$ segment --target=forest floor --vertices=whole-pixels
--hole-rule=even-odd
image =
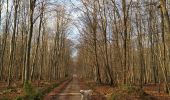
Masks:
[[[106,96],[104,97],[107,97],[107,100],[170,100],[170,95],[167,94],[163,92],[163,85],[160,85],[160,92],[158,92],[159,88],[159,85],[157,84],[150,84],[144,85],[143,89],[142,91],[137,88],[136,88],[125,86],[112,87],[107,85],[97,85],[93,82],[91,82],[87,81],[86,84],[87,84],[93,88],[93,90],[94,90],[99,93]]]
[[[70,81],[65,81],[60,84],[60,85],[55,88],[49,93],[44,96],[44,100],[81,100],[81,97],[80,90],[89,90],[90,88],[82,81],[77,78],[74,78]],[[21,82],[13,82],[12,86],[9,90],[7,87],[7,84],[4,82],[0,82],[0,100],[15,100],[16,97],[23,96],[25,95],[22,86]],[[59,82],[57,81],[50,82],[42,81],[36,81],[32,82],[32,88],[39,90],[37,89],[48,87],[53,84]],[[92,100],[105,100],[105,97],[94,91],[92,94],[91,99]]]
[[[0,100],[15,100],[15,98],[26,95],[24,93],[23,86],[21,81],[17,81],[13,82],[10,88],[7,87],[7,83],[5,82],[0,81]],[[50,86],[60,81],[49,81],[51,82],[47,81],[42,81],[42,80],[40,81],[34,81],[32,82],[32,86],[35,90],[39,90]]]
[[[77,78],[73,78],[71,81],[67,81],[63,82],[44,97],[44,100],[81,100],[81,97],[80,90],[86,90],[93,89],[92,100],[106,100],[106,99],[109,100],[170,100],[170,96],[168,94],[164,93],[163,92],[163,85],[161,85],[160,94],[158,91],[159,89],[157,84],[148,84],[144,86],[143,91],[139,91],[138,89],[128,88],[130,87],[124,86],[113,87],[106,85],[97,85],[93,82],[88,81],[84,81]],[[25,95],[24,94],[24,91],[23,91],[21,82],[13,82],[12,87],[13,88],[8,89],[6,83],[4,82],[0,82],[0,100],[14,100],[16,97]],[[38,89],[47,87],[53,84],[59,82],[57,81],[48,82],[46,81],[34,81],[32,85],[34,89],[35,88]],[[109,97],[110,98],[111,97],[113,99],[108,99],[107,97]],[[144,96],[144,98],[142,98],[139,96]]]

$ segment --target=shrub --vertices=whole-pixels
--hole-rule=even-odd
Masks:
[[[23,97],[18,97],[14,100],[24,100]]]
[[[1,99],[0,100],[10,100],[7,98],[3,98]]]
[[[35,91],[34,90],[29,82],[26,82],[24,85],[24,91],[26,96],[31,96],[35,95]]]
[[[24,88],[25,96],[16,98],[15,100],[42,100],[43,96],[48,93],[53,89],[63,82],[67,80],[66,79],[64,80],[60,81],[62,82],[56,83],[46,88],[37,89],[36,91],[35,91],[29,82],[28,82],[24,84]]]

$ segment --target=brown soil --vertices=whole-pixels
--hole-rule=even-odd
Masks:
[[[22,86],[22,82],[21,81],[17,81],[13,82],[10,88],[7,87],[7,83],[6,82],[2,82],[1,80],[0,85],[0,100],[3,99],[7,99],[12,100],[20,96],[24,96],[24,92]],[[42,88],[47,87],[59,81],[46,82],[48,81],[33,81],[32,84],[33,88],[38,89]]]
[[[89,90],[90,88],[82,81],[76,78],[72,78],[74,79],[68,83],[65,83],[56,88],[43,99],[46,100],[81,100],[81,97],[80,90]],[[92,97],[91,95],[91,100],[105,100],[104,96],[103,96],[96,92],[93,92]]]

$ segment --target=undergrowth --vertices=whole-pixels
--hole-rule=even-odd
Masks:
[[[109,98],[106,99],[108,100],[135,100],[133,99],[137,100],[135,99],[140,100],[155,100],[155,98],[144,92],[141,88],[125,84],[126,85],[123,85],[119,86],[117,90],[116,90],[111,94]]]
[[[16,98],[15,100],[42,100],[44,96],[44,95],[48,93],[56,87],[60,85],[62,82],[67,81],[65,80],[62,81],[58,83],[56,83],[46,88],[41,89],[37,90],[34,90],[30,83],[26,83],[24,86],[25,96],[21,96]]]

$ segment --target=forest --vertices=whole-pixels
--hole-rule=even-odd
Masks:
[[[170,0],[0,0],[0,100],[165,100],[170,100],[170,17]],[[93,93],[88,93],[88,99],[86,97],[81,91],[89,90]]]

